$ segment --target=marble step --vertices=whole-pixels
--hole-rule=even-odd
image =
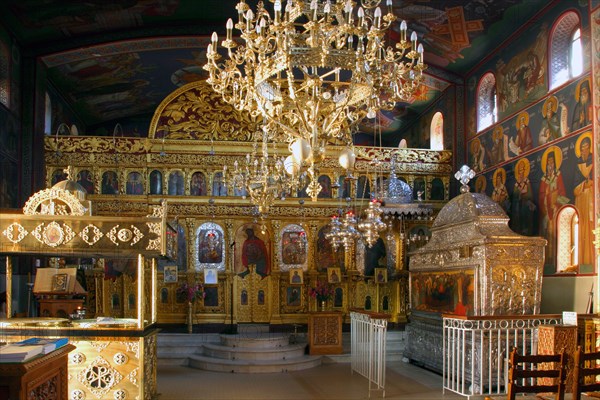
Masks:
[[[283,347],[289,345],[289,335],[285,334],[235,334],[233,335],[220,335],[220,341],[223,346],[247,348],[253,348],[270,349]]]
[[[259,324],[245,323],[241,323],[237,325],[237,330],[239,334],[251,334],[266,333],[270,332],[270,325],[268,324]]]
[[[321,356],[312,356],[304,355],[297,358],[282,360],[229,360],[221,359],[199,355],[190,355],[188,366],[194,368],[211,371],[220,372],[243,373],[276,373],[302,370],[312,368],[321,365]]]
[[[188,364],[188,356],[191,354],[202,353],[202,345],[209,343],[219,343],[219,333],[213,334],[159,334],[157,338],[157,360],[160,365],[182,365],[184,366]]]
[[[301,344],[288,345],[275,348],[238,347],[234,347],[214,344],[207,344],[203,345],[203,350],[202,355],[215,358],[230,360],[288,360],[302,357],[305,353],[306,343]]]

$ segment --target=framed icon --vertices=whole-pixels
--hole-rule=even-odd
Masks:
[[[341,272],[340,268],[335,267],[337,268],[328,268],[327,270],[328,282],[333,284],[340,283],[341,279]]]
[[[294,268],[296,269],[292,269],[289,271],[290,275],[290,284],[297,285],[302,284],[303,282],[303,270],[300,268]]]
[[[387,268],[375,268],[375,279],[376,283],[387,283]]]
[[[218,272],[216,268],[205,268],[204,271],[204,284],[211,285],[217,284],[218,280]]]
[[[301,291],[299,287],[289,286],[291,287],[287,287],[286,294],[286,302],[287,306],[293,307],[297,307],[301,306]]]
[[[177,266],[175,265],[167,265],[169,266],[164,266],[164,282],[167,283],[175,283],[178,281],[177,270]]]

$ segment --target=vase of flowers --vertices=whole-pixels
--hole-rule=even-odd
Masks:
[[[187,322],[188,333],[192,334],[193,328],[193,305],[196,300],[202,299],[206,296],[202,285],[198,283],[190,284],[184,282],[177,290],[176,294],[180,301],[187,301],[188,305]]]
[[[321,311],[326,311],[326,306],[327,302],[331,299],[334,293],[334,289],[333,286],[326,282],[322,281],[317,281],[316,286],[309,289],[309,295],[316,299],[317,303],[320,305]]]

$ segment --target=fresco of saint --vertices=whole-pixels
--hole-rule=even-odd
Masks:
[[[548,239],[546,258],[547,262],[552,263],[554,259],[556,234],[555,219],[559,209],[563,205],[568,203],[569,199],[565,197],[566,193],[560,168],[562,163],[562,153],[559,147],[553,146],[545,151],[541,159],[542,170],[544,174],[541,180],[538,199],[540,208],[540,235],[544,236]]]
[[[530,164],[528,158],[522,158],[517,163],[515,167],[515,177],[516,179],[511,196],[511,228],[516,232],[528,236],[533,235],[533,228],[534,213],[536,206],[533,202],[533,193],[530,178],[529,180]]]
[[[264,241],[256,235],[255,230],[256,227],[252,225],[246,225],[243,231],[246,237],[241,247],[240,257],[236,263],[236,273],[243,277],[247,275],[250,271],[250,265],[254,266],[254,271],[263,278],[269,275],[271,271],[270,259],[268,250]]]
[[[579,137],[575,146],[575,154],[577,157],[576,176],[573,181],[576,185],[573,191],[575,199],[575,206],[578,210],[580,231],[580,241],[581,247],[579,265],[592,265],[594,261],[593,235],[594,223],[594,181],[593,172],[594,166],[593,162],[592,137],[592,132],[587,132]]]
[[[589,79],[584,80],[577,86],[575,94],[576,103],[573,110],[573,115],[571,123],[571,131],[578,130],[591,124],[593,119],[592,112],[592,104]]]
[[[510,150],[517,156],[532,149],[533,148],[533,144],[531,131],[529,127],[529,114],[525,111],[520,113],[518,117],[516,122],[517,134],[515,138],[511,138],[509,145]]]
[[[510,202],[509,195],[507,189],[505,185],[506,181],[506,172],[504,168],[498,168],[493,175],[493,181],[494,189],[491,196],[492,200],[501,206],[504,211],[508,213],[510,206]]]

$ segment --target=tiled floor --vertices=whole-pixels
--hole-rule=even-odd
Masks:
[[[302,371],[272,374],[240,374],[209,372],[181,366],[159,366],[157,375],[159,400],[187,400],[194,399],[229,400],[307,400],[311,399],[352,400],[369,398],[369,387],[367,379],[356,373],[352,374],[349,363],[331,363],[324,362],[322,366]],[[442,391],[442,376],[400,361],[394,361],[387,363],[385,391],[385,399],[422,400],[447,399],[467,399],[449,391],[444,395]],[[383,398],[383,392],[375,390],[371,392],[371,399]]]

